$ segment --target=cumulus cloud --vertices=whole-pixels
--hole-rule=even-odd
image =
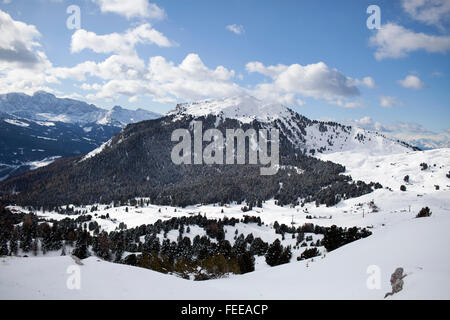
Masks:
[[[405,79],[397,81],[403,86],[403,87],[411,89],[418,90],[426,87],[426,85],[416,76],[412,75],[408,75]]]
[[[442,36],[428,35],[424,33],[416,33],[401,26],[389,22],[376,32],[370,39],[370,44],[376,48],[375,54],[375,58],[379,60],[387,58],[397,58],[406,57],[411,52],[421,50],[431,53],[445,53],[450,50],[450,36]]]
[[[54,66],[39,49],[41,44],[35,39],[41,36],[35,27],[14,21],[6,14],[2,12],[1,18],[8,23],[1,23],[0,28],[5,29],[8,24],[17,27],[3,33],[0,42],[0,48],[5,49],[24,47],[40,61],[39,68],[19,70],[11,67],[12,61],[0,65],[0,71],[3,76],[0,80],[0,92],[19,91],[30,93],[36,90],[52,91],[50,85],[61,84],[61,81],[70,80],[77,82],[74,86],[86,92],[88,99],[115,99],[126,95],[130,101],[136,101],[141,96],[149,96],[155,101],[166,103],[178,101],[195,100],[206,98],[219,98],[247,94],[272,102],[277,102],[291,106],[300,106],[305,104],[304,98],[325,99],[332,104],[348,108],[362,106],[361,102],[348,100],[360,95],[358,86],[374,87],[373,78],[354,79],[346,76],[336,69],[332,69],[322,62],[303,66],[298,64],[265,66],[260,62],[250,62],[245,66],[249,72],[258,73],[270,78],[270,82],[262,82],[245,88],[236,83],[243,75],[236,75],[235,71],[220,65],[212,67],[205,65],[199,56],[194,53],[188,54],[179,64],[160,56],[151,57],[146,61],[141,59],[136,49],[137,44],[154,44],[165,47],[176,45],[146,22],[122,33],[115,33],[100,35],[84,30],[74,32],[71,43],[71,52],[76,53],[88,49],[97,53],[110,54],[102,61],[88,60],[72,66]],[[13,45],[18,41],[22,42],[22,47]],[[12,58],[4,54],[4,61]]]
[[[58,70],[57,77],[71,76],[81,81],[87,75],[95,77],[102,77],[108,81],[102,84],[96,84],[95,86],[83,85],[81,89],[93,91],[88,98],[107,99],[114,99],[123,94],[134,99],[139,95],[150,95],[154,101],[169,102],[191,100],[197,100],[205,98],[219,98],[246,94],[250,94],[266,101],[276,102],[291,106],[300,106],[305,104],[296,91],[287,91],[292,89],[270,83],[261,83],[249,88],[244,88],[235,83],[236,75],[234,70],[230,70],[220,65],[214,68],[207,67],[198,55],[190,53],[178,64],[167,60],[161,56],[151,57],[145,69],[136,56],[136,61],[130,64],[131,60],[118,58],[100,63],[87,62],[70,69],[64,69]],[[361,106],[360,102],[353,102],[340,99],[329,103],[348,108]],[[267,72],[278,68],[268,67]]]
[[[47,85],[53,83],[59,83],[56,78],[45,71],[53,67],[42,49],[41,45],[38,41],[41,35],[35,26],[14,20],[10,15],[0,10],[0,76],[0,93],[17,92],[33,93],[37,90],[42,90],[53,91]]]
[[[156,86],[167,95],[171,95],[179,99],[194,100],[207,97],[219,97],[239,95],[244,93],[244,90],[233,81],[235,74],[235,70],[229,70],[223,66],[218,66],[214,69],[210,69],[205,65],[197,54],[192,53],[187,55],[183,61],[177,66],[172,62],[168,62],[165,58],[160,56],[150,58],[147,78]]]
[[[368,88],[374,88],[375,86],[375,80],[371,77],[365,77],[362,79],[351,79],[349,78],[350,83],[351,83],[356,86],[364,86]]]
[[[135,78],[128,76],[129,70],[122,74],[123,78],[111,77],[109,81],[104,84],[93,87],[84,85],[83,89],[97,91],[88,97],[95,98],[114,99],[120,95],[125,95],[136,100],[138,95],[146,95],[151,96],[154,101],[165,102],[174,102],[179,99],[184,100],[197,100],[202,98],[232,96],[239,95],[245,93],[244,89],[234,83],[235,72],[222,66],[218,66],[214,69],[209,68],[205,65],[197,54],[188,54],[180,64],[176,64],[160,56],[150,57],[148,65],[145,69],[136,60]],[[90,75],[95,75],[95,72],[89,72]],[[123,66],[124,61],[118,66]]]
[[[306,104],[306,102],[299,98],[296,94],[292,93],[286,93],[279,89],[273,86],[273,84],[266,83],[262,83],[255,86],[254,88],[248,89],[248,94],[252,95],[261,100],[273,103],[278,103],[289,106],[302,106]]]
[[[242,25],[232,24],[233,25],[228,25],[227,24],[226,29],[238,35],[242,35],[245,31],[243,26]]]
[[[43,52],[38,48],[42,47],[38,41],[41,35],[35,26],[26,24],[26,23],[14,20],[8,13],[0,10],[0,61],[5,65],[16,67],[27,68],[35,67],[41,63],[45,63],[46,58]]]
[[[72,36],[71,43],[71,51],[74,53],[79,52],[85,49],[90,49],[97,53],[110,53],[135,54],[135,46],[138,44],[155,44],[161,47],[170,47],[176,45],[176,44],[165,37],[162,33],[151,27],[151,24],[145,23],[133,29],[128,30],[123,34],[114,33],[103,35],[98,35],[95,33],[81,29],[76,31]]]
[[[360,95],[360,90],[355,86],[355,81],[335,69],[330,69],[325,63],[320,62],[303,66],[298,64],[265,66],[260,62],[251,62],[246,65],[246,70],[251,73],[259,73],[271,78],[272,82],[268,84],[266,83],[257,85],[256,91],[268,90],[270,92],[278,92],[282,94],[297,94],[303,97],[308,97],[318,99],[334,100],[345,98],[351,98]]]
[[[55,90],[48,86],[50,85],[59,83],[58,79],[48,74],[43,71],[38,72],[32,69],[12,69],[0,72],[2,75],[0,78],[0,94],[12,92],[23,92],[28,94],[32,94],[37,91],[42,90],[50,92],[54,92]]]
[[[341,107],[346,108],[357,108],[364,107],[364,105],[362,102],[356,101],[350,101],[336,100],[332,100],[328,103]]]
[[[450,0],[402,0],[402,6],[405,12],[406,12],[414,19],[428,25],[434,25],[442,28],[442,22],[450,17]]]
[[[72,79],[78,81],[86,81],[86,76],[97,77],[105,80],[116,79],[141,79],[146,72],[145,63],[136,55],[125,56],[121,55],[113,55],[101,62],[85,61],[73,67],[64,67],[52,68],[50,71],[51,74],[60,79]]]
[[[124,16],[128,19],[135,18],[147,18],[160,20],[164,19],[166,15],[164,10],[153,3],[151,3],[147,0],[125,0],[127,1],[119,0],[91,0],[100,7],[101,12],[111,13],[115,13]]]
[[[394,97],[390,96],[381,96],[380,99],[380,106],[386,108],[396,106],[402,106],[403,104],[401,101]]]

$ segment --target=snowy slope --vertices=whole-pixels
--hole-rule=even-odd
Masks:
[[[111,263],[93,257],[83,260],[84,265],[80,266],[81,276],[81,290],[69,290],[66,285],[68,279],[67,268],[75,263],[70,257],[21,258],[0,258],[0,299],[197,299],[383,299],[385,293],[390,291],[389,279],[392,272],[398,267],[403,267],[407,275],[403,291],[389,299],[450,299],[450,252],[442,247],[443,241],[448,240],[448,230],[450,223],[448,212],[436,211],[434,217],[410,220],[402,224],[379,232],[367,238],[350,244],[328,254],[322,259],[317,257],[314,262],[308,261],[297,262],[230,278],[198,282],[181,279],[144,269]],[[379,267],[381,284],[380,289],[369,289],[366,284],[369,275],[366,270],[373,265]],[[411,236],[414,230],[420,232],[420,236]]]
[[[353,179],[368,181],[375,181],[379,182],[384,186],[388,186],[395,190],[399,189],[401,185],[405,185],[409,191],[413,191],[419,193],[426,193],[434,191],[437,184],[442,188],[450,184],[450,180],[445,175],[449,173],[450,155],[450,148],[444,148],[434,150],[410,152],[399,154],[371,156],[364,150],[357,150],[320,155],[319,158],[323,160],[327,160],[344,165],[347,171],[345,174],[350,174]],[[426,170],[422,170],[421,163],[425,163],[429,166]],[[408,183],[403,180],[406,175],[410,176]]]
[[[138,268],[106,262],[94,257],[84,260],[81,267],[82,290],[67,290],[67,266],[73,265],[71,258],[54,256],[21,258],[15,257],[0,257],[0,298],[7,299],[21,298],[42,299],[217,299],[382,299],[390,289],[389,278],[397,267],[402,267],[407,275],[402,292],[387,299],[450,299],[450,252],[446,247],[450,239],[450,180],[446,175],[450,170],[450,149],[435,150],[374,157],[347,152],[322,156],[346,165],[347,173],[358,179],[381,182],[384,187],[364,196],[343,201],[334,207],[316,206],[312,203],[301,207],[278,207],[271,200],[245,214],[261,217],[265,225],[259,227],[255,224],[235,226],[245,235],[252,233],[266,241],[272,241],[278,236],[267,225],[275,222],[290,224],[293,219],[297,226],[307,222],[323,226],[332,225],[370,227],[373,235],[349,244],[313,260],[297,262],[293,257],[290,264],[270,268],[258,257],[255,272],[223,279],[195,282]],[[99,207],[98,215],[109,214],[110,219],[94,218],[106,232],[115,230],[120,222],[126,223],[129,228],[162,220],[199,213],[204,214],[209,218],[243,217],[239,205],[221,207],[212,205],[177,208],[150,205],[142,208],[131,208],[127,213],[124,207],[109,208]],[[380,272],[381,289],[368,289],[366,283],[370,275],[366,272],[369,266],[376,266]],[[49,212],[38,212],[39,216],[51,219],[77,218]],[[415,219],[418,211],[428,205],[432,212],[432,217]],[[405,175],[411,176],[405,192],[399,190]],[[205,233],[199,228],[191,227],[192,236]],[[231,243],[234,229],[229,229],[226,236]],[[178,232],[169,232],[168,238],[174,240]],[[421,170],[421,162],[428,163],[429,169]],[[369,203],[373,201],[378,208],[375,212]],[[282,245],[288,245],[292,239],[285,238]],[[13,206],[12,210],[28,211]],[[314,219],[307,219],[307,215],[311,215]],[[435,185],[441,186],[437,191]]]
[[[168,113],[167,115],[184,115],[188,114],[197,117],[212,115],[221,117],[222,118],[229,118],[238,120],[244,123],[249,123],[255,120],[262,122],[268,122],[285,117],[289,117],[290,113],[289,109],[280,104],[267,103],[250,96],[236,96],[238,97],[227,98],[216,100],[204,100],[199,102],[179,104],[176,109]]]
[[[343,153],[324,155],[323,158],[330,158],[346,166],[345,174],[351,175],[354,180],[363,180],[367,182],[380,182],[384,187],[363,196],[342,201],[333,207],[327,207],[323,205],[318,207],[313,203],[306,203],[304,207],[298,206],[294,208],[276,206],[273,200],[264,202],[263,208],[255,208],[246,215],[260,216],[264,223],[270,224],[276,221],[280,223],[291,224],[293,218],[297,226],[309,222],[325,226],[330,226],[334,224],[345,227],[357,226],[362,227],[373,225],[375,230],[383,224],[390,225],[408,220],[424,206],[428,206],[432,209],[437,208],[444,210],[450,210],[450,180],[446,175],[450,170],[450,148],[376,157],[350,155]],[[126,207],[119,207],[109,208],[105,205],[89,205],[82,207],[74,207],[74,210],[85,210],[90,211],[92,206],[99,208],[96,212],[99,216],[109,214],[110,220],[93,218],[107,232],[114,231],[120,222],[124,222],[129,228],[155,223],[158,219],[165,220],[175,217],[188,216],[194,214],[206,215],[208,218],[217,219],[227,216],[229,218],[242,218],[242,205],[233,204],[222,207],[214,204],[206,205],[188,206],[184,208],[176,208],[168,206],[151,205],[140,208],[132,208],[126,213]],[[57,220],[74,217],[51,212],[37,212],[38,216]],[[369,204],[373,199],[380,212],[372,213]],[[431,167],[424,171],[419,167],[422,162],[428,163]],[[410,175],[410,184],[403,182],[404,175]],[[13,207],[11,209],[29,212],[25,208]],[[399,189],[402,184],[406,185],[407,191],[403,192]],[[308,214],[315,218],[307,219]],[[436,191],[436,185],[441,187]]]
[[[216,116],[218,122],[227,119],[234,119],[243,123],[260,122],[265,128],[273,127],[278,128],[294,145],[307,153],[315,156],[319,153],[332,153],[357,149],[363,150],[372,155],[384,155],[412,151],[414,148],[402,142],[390,139],[378,133],[351,126],[346,126],[332,122],[313,121],[280,104],[267,103],[250,96],[239,96],[235,97],[216,100],[204,100],[199,102],[179,104],[176,109],[168,113],[167,116],[174,116],[175,121],[187,116],[195,118],[210,116]]]

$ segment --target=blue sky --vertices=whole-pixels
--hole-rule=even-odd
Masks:
[[[308,117],[348,122],[410,141],[426,141],[437,146],[449,146],[450,120],[450,0],[401,0],[395,1],[333,0],[307,1],[231,0],[215,0],[152,1],[144,0],[0,0],[0,30],[3,38],[0,42],[0,93],[17,91],[31,93],[37,90],[48,90],[58,95],[80,99],[108,108],[118,104],[133,109],[140,107],[162,113],[172,109],[177,102],[250,94],[262,99],[285,104]],[[381,11],[381,29],[367,29],[366,22],[369,16],[365,11],[369,5],[378,5]],[[70,4],[80,7],[81,29],[67,29],[66,22],[70,15],[65,12]]]

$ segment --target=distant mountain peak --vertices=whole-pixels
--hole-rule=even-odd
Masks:
[[[73,99],[65,98],[57,98],[54,94],[44,91],[37,91],[31,96],[21,93],[11,93],[0,95],[0,112],[6,113],[15,116],[38,121],[52,121],[79,124],[95,123],[103,125],[109,125],[122,127],[130,123],[158,118],[160,115],[143,109],[131,110],[116,106],[111,110],[107,110],[85,102]]]
[[[44,96],[56,98],[56,96],[54,94],[41,90],[37,91],[32,95],[36,97],[39,96]]]

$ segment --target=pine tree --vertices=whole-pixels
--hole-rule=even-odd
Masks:
[[[122,256],[124,252],[124,246],[123,242],[119,240],[116,245],[115,252],[115,257],[114,261],[116,262],[120,262],[122,258]]]
[[[303,253],[301,255],[297,260],[302,260],[312,258],[320,255],[320,253],[318,249],[316,248],[312,248],[310,249],[305,249]]]
[[[9,254],[9,250],[8,249],[6,237],[5,238],[4,234],[0,234],[0,256],[7,256]]]
[[[27,215],[24,219],[23,221],[21,230],[20,235],[20,247],[25,253],[29,252],[32,248],[33,240],[33,223],[31,215]]]
[[[416,218],[427,217],[431,216],[432,213],[431,212],[429,207],[425,207],[424,209],[423,207],[417,215]]]
[[[38,242],[37,238],[36,240],[35,238],[34,241],[32,243],[32,251],[34,256],[37,256],[39,247]]]
[[[260,256],[265,255],[268,249],[268,244],[258,237],[254,239],[250,247],[250,252],[251,250],[252,254]]]
[[[61,252],[61,256],[66,256],[66,246],[64,241]]]
[[[76,242],[75,248],[72,253],[72,254],[80,259],[84,259],[88,257],[90,255],[88,249],[88,233],[85,231],[79,231],[78,234],[78,238]]]
[[[107,232],[103,232],[98,238],[98,242],[97,253],[96,251],[97,256],[107,261],[111,261],[111,245],[106,233]]]
[[[43,223],[39,225],[40,235],[42,238],[41,245],[42,243],[42,251],[45,256],[46,252],[52,249],[52,244],[51,231],[50,227],[47,223]]]
[[[248,251],[247,251],[240,255],[239,255],[237,259],[241,275],[249,272],[253,272],[255,269],[255,259],[253,255]]]
[[[17,255],[18,251],[18,238],[19,238],[17,230],[14,227],[14,229],[11,236],[10,245],[10,254],[13,255]]]
[[[281,256],[283,252],[283,248],[281,244],[279,239],[276,239],[269,247],[265,256],[266,263],[271,266],[274,266],[279,265],[280,257]]]
[[[279,264],[283,264],[291,262],[290,261],[292,256],[291,247],[289,246],[287,246],[283,251],[281,255],[279,260]]]

